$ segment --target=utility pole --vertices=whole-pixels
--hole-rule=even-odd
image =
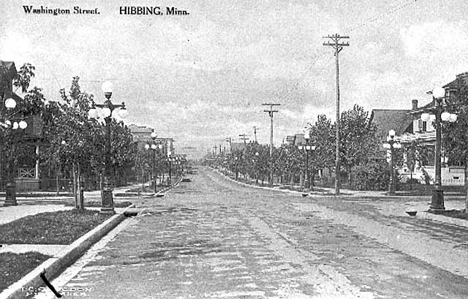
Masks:
[[[226,140],[227,143],[228,141],[229,145],[229,150],[231,153],[232,149],[232,138],[231,137],[227,137]]]
[[[273,151],[273,119],[274,113],[278,112],[278,110],[273,110],[273,107],[276,106],[280,106],[280,104],[272,103],[264,103],[263,106],[270,106],[270,109],[268,110],[264,110],[264,112],[268,112],[269,115],[271,120],[270,140],[270,180],[269,185],[272,186],[273,184],[273,163],[272,159]]]
[[[246,140],[250,139],[247,137],[246,138],[246,134],[241,134],[238,136],[242,137],[239,139],[243,140],[244,144],[245,146],[246,144]]]
[[[258,129],[255,125],[253,128],[254,129],[254,133],[255,143],[259,143],[257,141],[257,131],[259,128]]]
[[[338,33],[333,35],[329,35],[323,38],[329,39],[332,41],[324,42],[323,45],[325,46],[329,46],[333,47],[335,51],[336,73],[336,150],[335,173],[335,194],[338,195],[340,194],[340,136],[340,100],[339,77],[339,54],[344,46],[349,46],[349,42],[341,42],[342,39],[348,39],[350,36],[340,36]]]

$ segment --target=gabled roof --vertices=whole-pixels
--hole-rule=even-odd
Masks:
[[[10,61],[4,61],[0,60],[0,75],[9,73],[12,74],[16,74],[17,72],[14,62]]]
[[[371,115],[371,121],[377,125],[377,133],[379,137],[386,138],[390,130],[394,130],[396,133],[396,135],[400,135],[406,132],[412,131],[412,123],[413,119],[410,114],[411,110],[382,109],[373,109]]]
[[[460,88],[460,85],[468,85],[468,72],[464,72],[466,73],[457,74],[456,79],[443,86],[443,88],[448,89],[456,89]]]
[[[231,149],[231,152],[234,152],[236,150],[242,151],[242,150],[246,149],[246,144],[244,143],[233,143],[233,141],[230,145]]]
[[[12,81],[16,75],[17,71],[14,62],[8,61],[1,61],[0,59],[0,92],[3,92],[8,90],[12,91]]]

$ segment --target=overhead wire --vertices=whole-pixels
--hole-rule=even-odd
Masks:
[[[419,0],[396,0],[391,3],[386,11],[376,16],[373,16],[366,19],[343,29],[343,32],[348,33],[353,32],[362,28],[370,25],[411,5],[412,5]],[[292,101],[291,94],[292,96],[292,91],[297,89],[299,85],[316,64],[321,56],[326,55],[323,53],[319,53],[318,48],[312,57],[311,56],[312,63],[308,66],[302,71],[300,76],[290,84],[291,88],[286,89],[278,98],[278,103],[285,103],[286,105]],[[331,64],[333,60],[331,56],[329,60],[325,60],[323,66],[318,68],[316,72],[321,72]],[[307,122],[304,119],[303,122]],[[315,82],[314,85],[315,88]]]

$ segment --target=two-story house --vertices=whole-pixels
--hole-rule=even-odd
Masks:
[[[407,151],[404,155],[405,162],[403,167],[398,171],[404,180],[412,177],[424,183],[427,176],[430,183],[434,183],[435,163],[434,151],[435,147],[436,135],[434,124],[435,116],[432,115],[429,121],[423,121],[420,115],[435,105],[434,100],[432,100],[424,106],[418,106],[418,100],[412,100],[412,110],[388,110],[377,109],[372,112],[375,121],[381,131],[382,141],[385,141],[386,135],[390,129],[395,130],[396,134],[395,140],[400,141],[406,149],[411,145],[418,148],[420,154],[411,172],[408,161]],[[441,171],[442,185],[464,185],[464,165],[458,161],[450,161],[444,151],[441,152]],[[468,72],[457,75],[455,80],[442,87],[446,90],[446,99],[450,100],[457,96],[458,91],[460,90],[461,84],[468,85]]]

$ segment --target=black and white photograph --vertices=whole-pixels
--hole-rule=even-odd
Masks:
[[[81,0],[1,0],[0,13],[0,299],[102,298],[179,299],[189,298],[254,299],[468,299],[468,14],[468,2],[460,0],[259,0],[163,0]]]

